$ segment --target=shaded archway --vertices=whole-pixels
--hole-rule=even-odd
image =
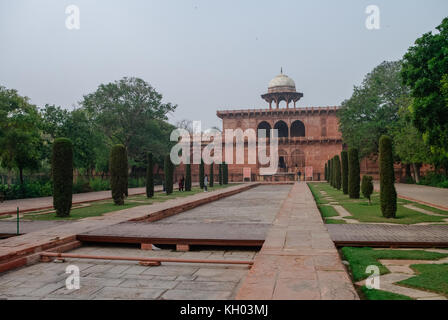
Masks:
[[[305,127],[302,121],[298,120],[295,120],[291,125],[291,137],[305,137]]]
[[[259,123],[257,129],[257,137],[258,135],[258,130],[265,130],[265,135],[266,137],[270,137],[270,134],[271,126],[268,122],[264,121],[263,121]]]
[[[280,120],[275,124],[274,129],[277,129],[278,131],[278,137],[280,138],[289,137],[288,130],[289,132],[288,127],[286,123],[284,121]]]

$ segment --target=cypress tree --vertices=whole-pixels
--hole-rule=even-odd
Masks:
[[[228,184],[228,167],[227,163],[224,162],[223,165],[223,184],[226,185]]]
[[[53,205],[56,211],[56,216],[61,217],[65,217],[69,216],[72,205],[73,172],[73,149],[71,140],[64,138],[58,138],[53,142],[52,163],[53,195]]]
[[[201,158],[201,162],[199,166],[199,184],[201,189],[204,189],[204,163],[202,159]]]
[[[127,153],[124,145],[116,145],[112,147],[110,154],[110,175],[111,173],[110,181],[112,196],[113,200],[116,205],[123,205],[124,201],[127,191],[128,178]]]
[[[223,165],[221,164],[219,164],[218,170],[219,170],[218,174],[219,184],[222,185],[223,185],[223,173],[222,175],[223,171],[222,169]]]
[[[324,172],[324,177],[327,182],[328,179],[327,174],[328,172],[327,171],[328,167],[327,169],[327,163],[325,163]]]
[[[166,155],[165,158],[164,164],[165,182],[165,190],[167,195],[171,194],[173,191],[173,171],[174,167],[172,162],[171,161],[170,155]]]
[[[336,155],[335,158],[335,170],[336,168],[335,177],[335,185],[336,189],[340,190],[341,188],[341,164],[339,155]]]
[[[341,164],[342,168],[341,172],[342,176],[342,189],[344,194],[348,194],[348,154],[345,150],[341,152]]]
[[[185,181],[185,191],[191,191],[192,182],[191,177],[191,164],[186,164],[185,171],[186,169],[185,176],[186,176]]]
[[[331,159],[329,159],[328,162],[328,166],[329,170],[328,175],[328,182],[330,185],[331,186],[332,169],[331,163]]]
[[[371,195],[373,192],[374,187],[373,186],[372,180],[373,180],[372,176],[364,175],[362,179],[361,186],[361,190],[364,197],[368,199],[369,203],[370,205],[371,203]]]
[[[335,166],[335,159],[334,157],[329,161],[331,161],[332,173],[330,178],[331,182],[331,186],[334,187],[335,187],[335,171],[336,173]]]
[[[380,173],[380,194],[381,210],[384,217],[389,218],[395,218],[396,214],[397,206],[397,196],[394,184],[395,180],[394,175],[394,171],[392,149],[392,139],[388,136],[383,135],[380,139],[379,144],[379,151]]]
[[[214,164],[213,161],[210,165],[209,180],[209,187],[212,188],[214,184]]]
[[[154,168],[153,161],[153,157],[152,153],[148,153],[147,155],[146,184],[146,194],[148,198],[150,198],[154,196],[154,185],[153,166]]]
[[[360,169],[358,155],[358,150],[355,148],[350,148],[348,154],[348,193],[350,198],[355,199],[359,199],[360,195]]]

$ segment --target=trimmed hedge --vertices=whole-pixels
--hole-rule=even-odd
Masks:
[[[73,172],[73,148],[71,140],[64,138],[56,138],[53,144],[52,161],[51,159],[52,167],[53,191],[53,205],[56,211],[56,216],[61,217],[65,217],[69,216],[72,205]]]
[[[165,191],[167,195],[172,194],[173,190],[173,180],[174,166],[172,162],[171,161],[170,155],[169,154],[165,156],[164,166],[165,180]]]
[[[204,170],[204,163],[202,158],[201,161],[201,162],[199,166],[199,184],[201,189],[204,189],[204,179],[205,175]]]
[[[150,198],[154,196],[154,182],[153,169],[154,171],[153,157],[152,153],[148,153],[147,156],[147,160],[146,179],[146,194],[148,198]]]
[[[392,139],[388,136],[383,135],[379,141],[379,152],[380,174],[380,194],[381,210],[384,217],[389,218],[395,218],[397,209],[397,195],[394,184],[395,180],[394,176],[394,172],[392,148]]]
[[[112,193],[112,197],[116,205],[124,205],[124,199],[127,193],[128,179],[128,169],[127,152],[124,145],[116,145],[112,147],[110,154],[110,184]]]
[[[226,185],[228,184],[228,167],[227,163],[224,162],[223,165],[223,184]]]
[[[358,150],[355,148],[350,148],[348,154],[348,193],[350,198],[355,199],[360,199],[360,168],[358,154]]]
[[[342,186],[342,190],[344,194],[348,194],[348,154],[345,150],[341,152],[341,162]]]
[[[214,183],[214,164],[213,161],[210,165],[209,178],[209,187],[213,187]]]
[[[335,188],[339,190],[341,189],[341,164],[339,155],[336,155],[335,158]]]
[[[191,164],[186,164],[185,171],[186,178],[185,179],[185,191],[191,191],[192,184],[191,173]]]
[[[361,185],[361,189],[363,196],[369,200],[369,205],[371,202],[371,193],[372,195],[374,188],[372,180],[373,182],[373,180],[372,176],[364,175],[362,179]]]

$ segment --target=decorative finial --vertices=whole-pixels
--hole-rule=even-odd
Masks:
[[[283,74],[282,70],[282,66],[281,69],[281,74]]]

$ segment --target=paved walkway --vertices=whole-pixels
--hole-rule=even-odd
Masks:
[[[159,213],[177,206],[190,206],[195,203],[207,202],[207,199],[220,195],[231,194],[245,190],[253,185],[241,184],[242,185],[233,186],[206,193],[198,193],[185,198],[177,198],[163,202],[126,209],[109,213],[99,216],[86,218],[72,223],[68,223],[45,229],[25,234],[25,235],[10,238],[0,241],[0,260],[22,255],[29,252],[36,252],[46,245],[59,243],[65,239],[67,240],[74,239],[77,234],[131,220],[142,218]]]
[[[336,299],[351,300],[359,298],[348,275],[341,261],[337,251],[323,222],[312,195],[306,183],[301,183],[295,183],[279,211],[273,225],[269,231],[265,243],[256,258],[253,266],[248,275],[244,280],[236,298],[241,300],[254,299],[270,299],[317,300],[321,299],[328,300]]]
[[[427,186],[418,185],[412,184],[408,184],[396,183],[395,187],[399,196],[406,199],[415,200],[422,203],[431,204],[444,210],[448,210],[448,188],[438,188]],[[379,183],[375,181],[375,190],[379,191]]]
[[[356,244],[369,246],[374,245],[393,245],[414,246],[418,247],[425,246],[448,246],[448,225],[400,225],[378,224],[331,224],[327,226],[332,239],[337,246],[347,245],[347,246]]]
[[[41,197],[39,198],[32,198],[13,200],[7,200],[0,204],[0,214],[8,213],[12,213],[16,212],[18,206],[20,209],[20,211],[25,211],[34,210],[53,207],[53,197]],[[111,191],[109,190],[107,191],[89,192],[85,193],[73,194],[72,202],[75,204],[78,203],[93,201],[102,200],[111,198]],[[142,194],[146,192],[144,188],[129,188],[129,195]],[[156,191],[161,191],[162,187],[157,185],[155,188]]]

